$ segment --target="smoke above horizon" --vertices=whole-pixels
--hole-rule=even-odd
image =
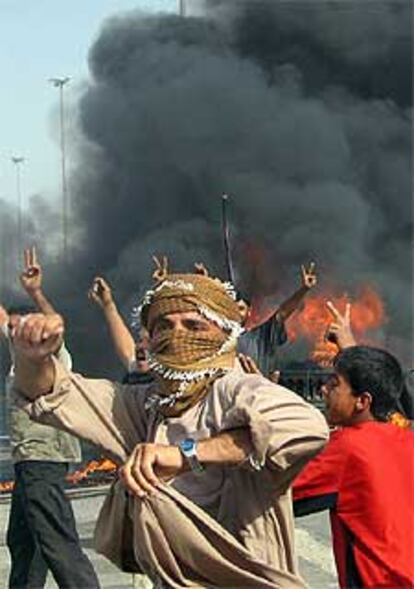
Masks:
[[[83,323],[72,339],[77,353],[84,355],[80,367],[97,369],[113,352],[101,342],[103,326],[96,328],[97,316],[87,308],[84,292],[95,274],[103,274],[114,285],[116,297],[126,312],[149,285],[153,254],[168,254],[173,270],[189,270],[195,261],[203,261],[213,272],[224,275],[225,269],[220,222],[221,193],[229,193],[232,247],[239,288],[251,295],[273,296],[277,302],[299,286],[299,264],[314,260],[318,265],[321,288],[354,295],[363,282],[373,285],[384,300],[388,317],[385,334],[389,346],[407,357],[411,355],[412,297],[412,149],[412,60],[411,1],[400,0],[313,2],[210,0],[197,3],[197,16],[145,15],[136,11],[106,20],[89,53],[90,78],[83,89],[76,110],[78,134],[70,187],[74,215],[70,275],[63,276],[58,260],[50,261],[50,295],[63,303],[71,322]],[[31,220],[41,242],[55,212],[43,210],[39,202]]]

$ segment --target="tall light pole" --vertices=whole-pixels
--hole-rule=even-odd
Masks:
[[[66,155],[65,136],[64,103],[64,88],[71,78],[65,77],[60,78],[56,77],[48,80],[55,87],[59,89],[60,111],[60,137],[61,159],[61,172],[62,194],[62,222],[63,258],[66,263],[68,260],[68,224],[69,202],[66,173]]]
[[[185,0],[179,0],[179,13],[181,17],[185,17],[186,15],[186,11]]]
[[[20,168],[21,164],[25,161],[25,158],[18,156],[12,156],[11,160],[15,167],[16,175],[16,183],[17,217],[17,243],[18,241],[17,250],[17,261],[19,261],[20,256],[23,250],[23,207],[21,187],[21,181]]]

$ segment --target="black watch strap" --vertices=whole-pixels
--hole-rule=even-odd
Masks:
[[[179,447],[181,452],[188,463],[192,471],[196,473],[202,473],[204,470],[204,468],[198,459],[196,449],[197,445],[195,440],[191,438],[187,438],[179,442]]]

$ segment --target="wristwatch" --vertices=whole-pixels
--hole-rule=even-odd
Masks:
[[[191,469],[195,473],[201,473],[204,471],[204,467],[202,465],[199,461],[197,456],[196,445],[197,447],[196,441],[192,438],[187,438],[181,441],[180,441],[178,445],[181,452],[187,461]]]

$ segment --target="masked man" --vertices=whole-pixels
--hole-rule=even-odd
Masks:
[[[147,573],[158,587],[215,587],[298,588],[304,586],[297,569],[293,538],[294,531],[290,492],[291,482],[310,458],[323,448],[328,436],[325,420],[318,411],[289,390],[271,383],[259,375],[244,374],[236,359],[236,345],[242,318],[231,286],[203,274],[170,274],[157,272],[158,284],[145,295],[141,310],[141,321],[150,333],[150,365],[156,376],[155,384],[127,386],[103,380],[94,380],[66,371],[51,355],[60,344],[64,329],[62,318],[32,315],[17,327],[14,336],[16,355],[16,394],[31,417],[68,430],[98,445],[120,465],[120,480],[114,484],[99,517],[95,537],[98,551],[104,554],[122,569]]]

